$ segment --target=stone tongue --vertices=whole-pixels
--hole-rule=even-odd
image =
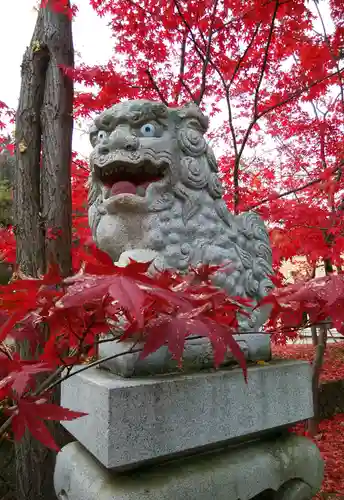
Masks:
[[[115,183],[112,185],[111,192],[112,195],[127,194],[136,194],[136,186],[130,182],[128,181],[122,181]]]

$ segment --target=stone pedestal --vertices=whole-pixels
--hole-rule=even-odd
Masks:
[[[221,500],[251,499],[267,489],[277,492],[276,500],[310,500],[321,484],[323,469],[322,461],[315,445],[307,439],[294,436],[281,437],[286,427],[312,416],[311,370],[308,363],[297,361],[274,361],[264,366],[250,366],[248,372],[248,384],[244,382],[242,371],[236,367],[186,374],[174,374],[146,377],[124,378],[100,369],[89,369],[65,381],[62,386],[62,406],[85,412],[88,416],[63,424],[79,443],[69,444],[59,453],[55,473],[56,492],[64,500],[188,499]]]
[[[228,448],[209,454],[199,455],[186,459],[179,459],[166,464],[122,474],[110,472],[98,462],[91,455],[81,444],[76,442],[68,444],[57,457],[54,481],[56,494],[60,500],[244,500],[253,499],[263,492],[276,492],[267,498],[275,500],[310,500],[319,490],[323,474],[323,464],[317,447],[309,440],[297,436],[281,437],[278,441],[256,441],[234,449]]]
[[[140,352],[125,354],[107,361],[103,362],[101,366],[122,377],[143,376],[155,374],[161,374],[179,371],[176,363],[166,345],[143,359],[139,359]],[[204,337],[190,337],[186,339],[183,355],[183,372],[187,372],[198,371],[212,367],[214,364],[213,348],[209,340]],[[233,336],[244,354],[247,361],[269,361],[271,358],[271,351],[270,336],[265,333],[256,333],[252,334],[246,333]],[[130,342],[116,342],[112,341],[99,344],[99,354],[101,358],[105,358],[127,352],[133,346],[137,352],[138,347],[142,349],[142,345],[137,345]],[[226,366],[235,362],[232,353],[228,352],[221,366]]]

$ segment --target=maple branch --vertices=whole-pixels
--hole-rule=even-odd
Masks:
[[[251,14],[255,11],[256,7],[253,7],[248,10],[240,15],[223,24],[224,25],[220,27],[215,29],[214,30],[215,35],[220,32],[226,29],[232,24],[237,21],[242,21],[247,15]],[[276,0],[269,0],[266,2],[261,3],[261,7],[265,7],[270,4]],[[286,1],[279,2],[280,7],[281,6],[285,4],[290,3],[290,0],[286,0]]]
[[[197,105],[198,105],[198,102],[191,90],[187,83],[186,83],[184,79],[180,79],[180,82],[183,86],[189,95],[192,101]]]
[[[327,165],[325,153],[325,134],[320,125],[320,120],[318,112],[313,100],[311,100],[311,105],[313,109],[315,116],[316,119],[319,125],[320,145],[320,158],[324,168],[327,168]],[[325,122],[325,117],[324,120]]]
[[[186,27],[190,35],[195,47],[198,54],[202,59],[203,62],[205,56],[203,52],[204,52],[202,48],[198,43],[190,25],[183,14],[178,3],[178,0],[173,0],[173,2],[183,23]]]
[[[218,74],[223,85],[225,92],[225,97],[227,106],[228,116],[228,122],[231,134],[235,156],[236,159],[238,156],[238,147],[235,130],[233,122],[233,117],[231,104],[230,99],[230,88],[239,69],[248,52],[252,46],[255,38],[257,34],[261,23],[258,23],[255,29],[250,41],[245,50],[243,54],[239,59],[234,70],[231,78],[229,83],[227,84],[221,72],[217,66],[211,61],[209,62],[213,65],[214,69]],[[238,183],[238,168],[237,171],[233,174],[234,178],[234,183],[237,178]]]
[[[145,71],[154,89],[158,94],[161,100],[167,107],[169,106],[168,102],[165,98],[161,92],[152,75],[149,69],[147,68]]]
[[[253,127],[259,118],[258,107],[259,91],[263,80],[268,58],[270,45],[271,45],[272,38],[277,11],[280,4],[278,0],[276,0],[266,45],[259,79],[255,90],[254,101],[253,118],[247,129],[240,147],[240,150],[236,152],[233,175],[234,195],[234,213],[237,214],[240,201],[239,184],[239,175],[240,161]],[[245,57],[259,29],[259,25],[258,24],[251,40],[244,53],[243,58]],[[230,84],[234,81],[235,74],[233,74]],[[243,60],[239,60],[240,65]],[[235,69],[238,70],[239,66]]]
[[[228,86],[229,87],[231,86],[238,71],[247,54],[251,48],[259,29],[261,25],[261,23],[257,23],[256,27],[254,31],[250,41],[245,50],[242,56],[239,58],[234,70]]]
[[[284,143],[279,134],[278,133],[275,137],[275,138],[279,144],[280,148],[275,148],[279,151],[285,152],[291,158],[295,161],[296,159],[296,155],[291,149],[289,145]],[[305,172],[308,177],[310,178],[311,176],[307,169],[304,165],[300,165],[301,169]]]
[[[199,105],[203,98],[205,92],[206,86],[206,75],[208,66],[210,59],[210,53],[211,49],[212,37],[214,33],[213,29],[216,12],[218,4],[218,0],[214,0],[213,10],[211,16],[211,21],[208,38],[206,45],[206,51],[203,63],[201,77],[201,84],[200,93],[197,104]]]
[[[203,63],[203,69],[207,67],[208,63],[212,64],[210,56],[210,44],[208,45],[209,51],[207,51],[208,55],[205,54],[202,48],[197,41],[190,25],[185,18],[177,0],[173,0],[175,6],[182,21],[190,35],[195,48],[200,58]],[[195,98],[190,88],[186,83],[182,77],[180,80],[182,84],[189,94],[194,103],[198,105],[200,104],[200,100]],[[186,32],[185,35],[187,37]]]
[[[181,47],[180,65],[179,76],[180,81],[183,85],[183,78],[185,70],[185,66],[186,48],[187,38],[187,34],[186,31],[183,35]],[[180,91],[176,94],[175,102],[177,105],[180,95]]]
[[[264,52],[263,60],[260,74],[258,82],[255,90],[254,103],[254,117],[258,117],[258,103],[260,86],[261,86],[266,68],[268,59],[270,46],[271,44],[275,21],[279,5],[279,0],[276,0],[274,10],[271,21],[268,37]]]
[[[225,97],[227,106],[228,116],[228,122],[232,138],[235,157],[237,157],[238,151],[238,147],[237,143],[235,130],[233,121],[233,117],[230,99],[229,89],[226,85],[225,90]]]
[[[72,159],[72,163],[78,167],[76,168],[79,168],[83,170],[89,174],[90,173],[90,169],[79,164],[73,160]],[[83,155],[79,153],[81,157],[82,155],[83,157],[83,158],[87,160],[87,158]]]
[[[239,162],[243,153],[245,147],[252,129],[258,120],[270,112],[276,109],[298,97],[299,97],[305,92],[309,90],[316,85],[336,75],[338,71],[327,75],[322,78],[311,83],[300,89],[292,94],[287,98],[274,105],[269,107],[260,113],[252,120],[247,129],[242,142],[237,161]],[[283,196],[294,193],[300,191],[309,185],[312,185],[318,182],[321,182],[321,177],[320,179],[313,181],[309,184],[304,185],[304,187],[299,188],[290,190],[285,192],[273,199],[277,199]],[[249,208],[251,209],[255,208],[266,202],[271,200],[270,198],[266,198],[259,203]],[[337,167],[334,172],[335,172],[341,167]],[[339,71],[343,73],[344,68]]]
[[[326,27],[321,13],[318,5],[318,1],[317,0],[313,0],[313,2],[317,11],[319,19],[321,23],[323,31],[325,41],[331,55],[331,57],[334,62],[336,66],[337,72],[338,70],[339,72],[340,68],[338,61],[333,52],[331,46],[326,30]],[[340,73],[338,75],[340,91],[343,112],[344,114],[344,82],[342,77]]]
[[[8,347],[2,343],[0,343],[0,352],[4,354],[10,361],[11,359],[12,361],[13,357]]]
[[[88,369],[99,365],[104,362],[115,359],[121,356],[126,356],[124,355],[138,353],[142,352],[142,348],[134,348],[137,343],[137,341],[129,350],[102,358],[90,363],[85,365],[78,369],[70,373],[58,380],[54,382],[48,387],[47,386],[46,391],[49,391],[59,384],[63,382],[71,377],[84,371]],[[0,430],[1,432],[1,427]]]
[[[185,64],[186,48],[187,38],[187,34],[185,31],[183,38],[181,48],[181,56],[180,67],[180,71],[179,73],[181,77],[183,77],[185,69]]]
[[[32,396],[37,396],[45,392],[55,378],[59,376],[66,368],[65,364],[62,366],[58,367],[51,375],[44,380],[43,381],[34,392]]]
[[[326,75],[320,79],[314,81],[293,93],[288,97],[284,99],[276,104],[269,107],[259,113],[256,121],[264,116],[270,112],[284,105],[296,98],[301,96],[301,95],[309,90],[318,84],[323,82],[335,76],[339,73],[342,74],[344,71],[344,67],[332,73]]]
[[[250,49],[252,46],[256,36],[259,30],[260,24],[258,22],[254,31],[250,41],[245,50],[243,54],[239,59],[234,69],[233,74],[228,85],[225,86],[226,101],[228,110],[228,117],[229,125],[231,132],[233,142],[235,155],[235,159],[233,175],[234,195],[234,212],[237,213],[240,200],[239,188],[239,174],[240,160],[243,152],[243,148],[242,146],[238,152],[238,148],[235,132],[232,113],[230,100],[229,89],[233,82],[236,75],[239,70],[241,65]],[[257,88],[257,99],[259,89],[260,81]],[[221,73],[220,78],[223,77]],[[278,3],[276,1],[276,6]],[[217,73],[220,74],[220,71]]]
[[[12,415],[8,417],[8,418],[4,423],[4,424],[0,426],[0,440],[2,440],[7,429],[8,429],[12,422],[14,415]]]
[[[230,100],[229,88],[233,81],[242,63],[253,43],[259,29],[260,23],[257,24],[252,37],[244,53],[239,60],[235,68],[229,84],[227,84],[221,71],[211,58],[210,53],[204,54],[203,48],[199,44],[196,39],[191,27],[185,18],[181,10],[177,0],[173,0],[181,19],[188,31],[197,53],[203,63],[203,68],[206,64],[210,64],[219,76],[225,92],[225,96],[228,112],[228,120],[232,138],[235,155],[238,156],[238,151],[235,131],[233,123],[233,118]],[[195,103],[193,95],[190,89],[182,79],[182,83],[189,93]]]
[[[157,15],[153,16],[155,15],[150,11],[141,6],[140,4],[135,2],[132,0],[126,0],[128,3],[137,8],[140,10],[141,10],[142,13],[147,14],[152,18],[154,19],[154,16],[156,19],[160,19]]]
[[[324,181],[325,180],[321,177],[313,180],[297,188],[291,189],[280,194],[276,196],[271,197],[271,196],[264,199],[260,201],[260,202],[245,209],[244,212],[248,211],[253,210],[258,207],[267,202],[276,200],[293,193],[299,192],[311,186]],[[344,161],[342,161],[339,166],[333,169],[332,174],[333,174],[339,171],[344,164]]]

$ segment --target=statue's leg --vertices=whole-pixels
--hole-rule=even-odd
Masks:
[[[310,486],[303,481],[298,479],[293,479],[283,484],[281,488],[278,491],[275,496],[275,500],[311,500],[313,496]]]

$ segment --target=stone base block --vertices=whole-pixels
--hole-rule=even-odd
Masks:
[[[308,439],[291,435],[273,442],[254,442],[244,447],[237,448],[190,458],[186,460],[179,459],[172,463],[134,471],[129,474],[120,474],[110,473],[98,462],[77,442],[71,443],[64,447],[57,457],[54,479],[56,495],[61,500],[249,500],[264,492],[271,493],[266,498],[277,500],[311,500],[320,488],[323,477],[323,462],[316,446]]]
[[[272,361],[269,365],[248,367],[248,384],[245,383],[241,369],[236,368],[190,374],[157,376],[144,378],[123,378],[99,369],[89,369],[66,380],[62,385],[62,405],[70,409],[86,412],[87,416],[64,424],[67,430],[97,458],[106,468],[121,470],[132,468],[145,463],[193,453],[243,438],[247,439],[260,432],[265,432],[309,418],[313,415],[311,383],[311,368],[308,363],[300,361]]]
[[[140,353],[138,352],[126,354],[102,363],[102,367],[108,368],[111,372],[125,377],[138,376],[144,376],[154,374],[159,374],[178,371],[177,362],[171,358],[171,354],[167,347],[163,347],[142,360],[139,359]],[[186,339],[183,357],[183,372],[187,372],[214,367],[212,346],[208,339],[203,337],[193,338]],[[257,333],[255,334],[242,334],[234,336],[248,361],[269,361],[271,358],[271,353],[270,336],[265,333]],[[99,345],[99,356],[103,358],[128,351],[134,344],[127,342],[112,341],[103,343]],[[233,363],[235,360],[230,352],[223,362],[223,366]],[[134,349],[138,349],[137,344]]]

